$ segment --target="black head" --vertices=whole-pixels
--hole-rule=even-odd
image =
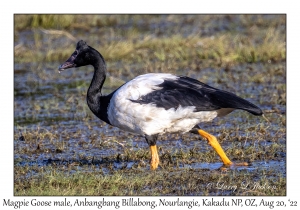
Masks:
[[[70,57],[63,64],[58,67],[59,71],[62,71],[69,68],[76,67],[84,66],[89,65],[94,65],[94,64],[96,61],[94,49],[87,45],[88,44],[84,41],[82,40],[78,42],[76,46],[76,49]]]

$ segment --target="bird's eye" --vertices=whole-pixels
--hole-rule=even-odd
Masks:
[[[75,56],[77,56],[78,53],[77,50],[72,54]]]

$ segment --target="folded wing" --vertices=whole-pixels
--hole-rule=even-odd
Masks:
[[[133,102],[144,104],[154,104],[158,107],[161,107],[165,109],[169,109],[173,108],[177,109],[180,105],[182,107],[191,106],[195,106],[195,112],[204,111],[208,111],[217,110],[222,108],[226,108],[241,109],[249,112],[255,115],[262,115],[262,112],[260,108],[244,99],[232,93],[214,88],[199,81],[185,76],[181,76],[176,79],[165,79],[163,83],[156,85],[160,88],[155,89],[151,92],[147,94],[142,96],[136,100],[130,100]]]

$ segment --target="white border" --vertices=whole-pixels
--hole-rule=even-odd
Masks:
[[[288,105],[287,114],[287,158],[288,162],[287,173],[287,197],[266,197],[265,200],[288,200],[286,199],[298,200],[298,207],[300,203],[297,195],[300,188],[298,174],[300,172],[297,157],[299,150],[297,147],[300,141],[298,134],[299,127],[298,122],[300,102],[299,83],[299,42],[300,38],[299,33],[299,17],[298,4],[294,1],[264,0],[266,1],[242,1],[238,0],[232,1],[229,0],[225,1],[220,0],[216,1],[188,1],[168,2],[154,0],[146,2],[142,1],[111,1],[107,2],[99,1],[79,1],[75,0],[69,1],[54,0],[48,1],[36,1],[29,0],[25,1],[12,1],[1,4],[1,16],[0,20],[1,32],[1,65],[0,69],[1,87],[1,94],[2,98],[1,103],[1,131],[0,162],[1,166],[0,193],[0,208],[3,209],[3,198],[8,198],[20,200],[25,199],[32,199],[32,197],[13,197],[13,145],[12,141],[13,135],[13,39],[13,14],[18,13],[114,13],[178,13],[182,14],[187,13],[266,13],[276,13],[287,14],[287,101]],[[59,197],[48,197],[47,199],[52,200],[59,199]],[[148,199],[159,199],[157,197]],[[69,200],[74,197],[68,197]],[[42,200],[42,197],[37,198]]]

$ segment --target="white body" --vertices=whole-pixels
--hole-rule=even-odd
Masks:
[[[151,135],[160,133],[161,134],[169,132],[188,132],[196,125],[201,122],[210,121],[216,117],[225,115],[231,112],[234,109],[221,109],[213,111],[208,111],[194,112],[195,107],[191,106],[183,107],[179,106],[176,110],[173,108],[167,110],[158,107],[154,104],[141,104],[130,101],[129,99],[136,100],[142,96],[160,88],[158,85],[164,82],[164,79],[171,79],[175,80],[179,77],[169,74],[163,74],[149,74],[141,75],[137,77],[125,84],[115,92],[108,106],[108,118],[111,124],[123,130],[144,135],[144,134]]]

